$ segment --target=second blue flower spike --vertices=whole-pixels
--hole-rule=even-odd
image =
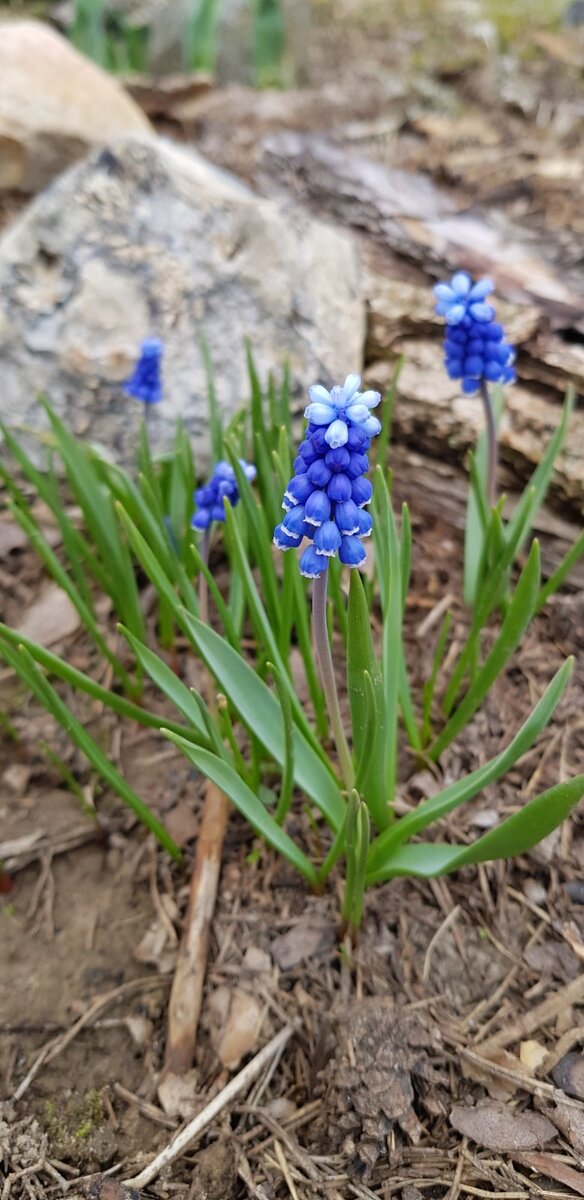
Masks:
[[[225,522],[224,498],[228,499],[233,508],[239,502],[239,492],[234,469],[227,461],[220,461],[216,465],[207,484],[197,489],[194,494],[196,507],[191,523],[192,527],[200,531],[206,530],[213,520]],[[256,468],[240,459],[240,464],[247,478],[251,481],[256,477]]]
[[[125,394],[142,402],[146,405],[158,404],[162,399],[161,365],[163,353],[163,343],[157,338],[148,338],[142,342],[140,354],[133,373],[124,384],[124,390]]]
[[[437,283],[433,290],[437,299],[436,312],[445,318],[446,324],[444,349],[446,370],[451,379],[461,379],[463,393],[471,395],[478,391],[482,383],[513,383],[517,379],[513,365],[515,357],[514,349],[506,342],[504,327],[495,321],[495,308],[486,300],[494,290],[494,285],[488,278],[474,283],[470,275],[463,271],[455,273],[449,283]]]

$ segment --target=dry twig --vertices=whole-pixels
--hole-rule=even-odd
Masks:
[[[212,782],[207,781],[201,828],[197,840],[196,859],[190,886],[189,898],[170,997],[164,1074],[183,1075],[192,1067],[197,1029],[201,1010],[207,962],[211,921],[213,916],[221,867],[223,842],[229,813],[229,800]]]
[[[211,781],[207,779],[201,826],[197,840],[194,869],[191,880],[188,903],[169,1002],[165,1058],[163,1075],[184,1075],[192,1068],[207,965],[210,928],[215,906],[222,861],[222,848],[230,810],[229,800]],[[200,584],[200,620],[208,624],[208,591],[206,581],[201,575]],[[212,716],[216,710],[216,700],[213,680],[209,674],[206,683],[207,703]],[[206,530],[201,548],[202,556],[207,563],[209,555],[209,536]]]
[[[293,1025],[287,1025],[214,1097],[136,1177],[124,1181],[126,1187],[143,1188],[152,1182],[163,1168],[180,1157],[199,1135],[234,1098],[249,1087],[271,1061],[272,1057],[279,1054],[294,1032]]]

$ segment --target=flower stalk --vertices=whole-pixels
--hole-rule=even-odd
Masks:
[[[312,602],[312,615],[313,637],[320,678],[324,694],[343,779],[348,791],[354,787],[354,771],[352,759],[344,731],[334,672],[327,622],[327,586],[328,572],[325,571],[314,580]]]
[[[498,461],[498,447],[496,426],[492,401],[489,389],[486,382],[483,378],[480,383],[480,393],[486,420],[487,440],[487,483],[486,488],[488,505],[491,510],[495,507],[497,498],[497,489],[496,480]]]

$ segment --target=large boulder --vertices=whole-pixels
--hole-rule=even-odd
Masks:
[[[165,401],[154,410],[152,431],[159,448],[168,444],[179,414],[195,437],[200,462],[207,450],[207,400],[200,336],[204,332],[214,362],[219,403],[227,416],[234,414],[249,396],[243,339],[250,337],[259,372],[278,371],[287,358],[298,397],[315,379],[339,378],[362,362],[365,319],[357,251],[351,238],[291,207],[263,199],[198,156],[155,137],[126,138],[90,156],[54,182],[0,240],[0,413],[7,422],[44,430],[45,418],[36,396],[42,391],[73,431],[105,446],[122,461],[132,459],[141,405],[123,396],[122,383],[131,370],[142,338],[156,335],[165,343]]]
[[[95,145],[102,145],[116,136],[149,130],[149,123],[137,105],[114,78],[79,53],[58,33],[39,21],[4,21],[0,26],[0,188],[34,192],[45,186],[53,177]]]

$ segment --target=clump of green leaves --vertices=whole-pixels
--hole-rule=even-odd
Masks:
[[[67,34],[78,49],[107,70],[120,73],[143,72],[148,69],[150,30],[149,25],[138,25],[122,13],[111,9],[105,0],[75,0],[72,19]],[[282,86],[282,66],[285,52],[286,30],[282,0],[248,0],[251,12],[252,42],[250,50],[256,87]],[[190,5],[185,7],[184,28],[181,35],[184,70],[214,72],[217,55],[217,33],[222,0],[191,0]]]

